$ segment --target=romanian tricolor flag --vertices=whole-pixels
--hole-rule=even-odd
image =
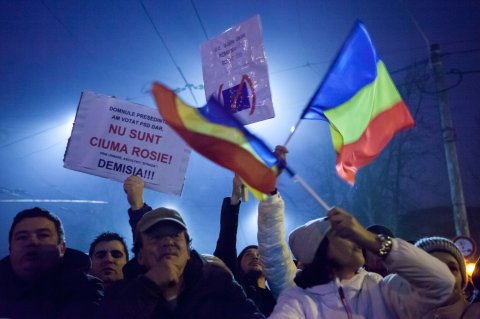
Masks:
[[[184,140],[191,147],[196,151],[219,165],[231,170],[238,174],[247,185],[262,193],[267,194],[275,190],[276,182],[277,163],[279,160],[265,144],[265,143],[246,130],[242,124],[219,104],[214,98],[210,99],[206,105],[200,108],[194,108],[187,105],[176,96],[174,92],[159,83],[154,83],[152,90],[159,112],[170,127],[174,129]],[[258,192],[253,194],[259,196]]]
[[[414,121],[388,73],[384,64],[377,54],[363,23],[357,22],[336,58],[325,78],[302,114],[302,119],[316,119],[325,120],[330,123],[333,144],[337,155],[336,168],[339,175],[353,186],[357,170],[373,161],[398,131],[414,126]]]

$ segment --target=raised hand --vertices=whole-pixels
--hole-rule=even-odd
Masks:
[[[240,177],[236,174],[234,176],[232,188],[232,193],[230,203],[233,205],[237,205],[239,202],[241,198],[242,200],[244,193],[244,186],[242,181]]]
[[[282,160],[284,162],[283,165],[286,165],[286,155],[288,152],[287,148],[286,147],[281,145],[277,145],[274,152],[276,156]],[[281,166],[277,174],[278,177],[283,171],[283,166]]]
[[[327,214],[327,216],[331,224],[333,234],[337,236],[345,238],[350,240],[358,245],[363,248],[368,250],[377,251],[379,247],[379,244],[377,240],[375,235],[367,230],[359,223],[355,217],[346,211],[340,208],[336,207],[330,210]]]
[[[144,181],[140,177],[136,176],[129,176],[124,182],[123,186],[124,190],[127,195],[127,199],[130,205],[132,210],[137,210],[143,207],[144,203],[143,197],[144,185]]]

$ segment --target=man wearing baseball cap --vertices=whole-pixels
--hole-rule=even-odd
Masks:
[[[176,210],[162,207],[144,214],[136,226],[134,237],[134,251],[139,264],[145,268],[146,272],[138,277],[119,285],[106,299],[100,312],[100,317],[111,318],[264,318],[251,300],[246,297],[241,287],[234,281],[231,273],[219,262],[211,262],[191,248],[191,242],[186,225],[181,215]]]

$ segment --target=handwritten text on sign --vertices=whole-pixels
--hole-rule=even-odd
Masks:
[[[260,121],[274,117],[274,112],[268,76],[268,70],[265,55],[261,30],[260,17],[257,15],[213,38],[202,44],[201,51],[204,85],[207,101],[213,94],[223,106],[243,123],[248,124]]]

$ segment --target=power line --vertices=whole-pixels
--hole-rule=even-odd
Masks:
[[[156,34],[160,40],[167,52],[172,62],[181,76],[189,90],[194,101],[196,106],[198,106],[198,103],[194,94],[193,93],[192,88],[188,85],[192,84],[188,82],[181,69],[176,62],[175,58],[174,57],[162,36],[161,35],[153,20],[150,15],[142,0],[138,0],[143,9],[151,24],[154,29]]]
[[[0,202],[5,203],[40,203],[38,202],[45,203],[79,203],[84,204],[82,203],[91,204],[108,204],[108,202],[107,201],[97,200],[79,200],[57,199],[7,199],[5,200],[0,200]]]
[[[446,56],[450,55],[463,54],[469,53],[480,52],[480,49],[469,49],[471,50],[454,51],[448,52],[444,52],[446,53],[441,54],[441,56]]]
[[[391,75],[402,72],[417,68],[419,65],[420,64],[427,64],[429,61],[429,59],[424,59],[422,60],[417,62],[417,61],[411,64],[396,70],[389,72],[390,76]]]
[[[470,71],[460,71],[463,75],[467,74],[471,74],[480,73],[480,70],[472,70]]]
[[[209,39],[209,38],[205,29],[204,25],[197,9],[195,5],[193,0],[189,1],[191,2],[192,6],[193,7],[196,14],[197,18],[198,19],[204,34],[207,40]]]
[[[412,13],[409,9],[404,2],[405,1],[400,0],[399,2],[406,12],[409,17],[412,21],[418,31],[425,43],[428,55],[430,52],[430,42],[423,30],[421,28],[418,22],[415,18]]]
[[[445,75],[454,75],[458,76],[457,81],[453,84],[447,87],[440,90],[431,91],[427,90],[418,83],[417,84],[418,89],[423,93],[432,94],[436,94],[448,91],[460,85],[463,80],[463,76],[469,74],[475,74],[480,73],[480,70],[475,70],[463,71],[456,69],[451,69],[447,72],[445,72]],[[428,78],[425,80],[428,80],[429,76]]]
[[[51,149],[56,146],[62,143],[67,140],[69,139],[67,138],[63,138],[63,139],[52,144],[44,148],[28,153],[20,157],[18,157],[14,160],[19,160],[30,157],[31,156],[34,154],[40,153]]]
[[[71,38],[78,43],[80,47],[95,64],[99,64],[94,56],[79,39],[67,26],[55,13],[43,0],[41,0],[42,5],[44,6],[51,15],[64,29]],[[107,78],[109,76],[108,75],[104,69],[102,71]]]
[[[4,148],[18,143],[34,137],[38,135],[42,134],[48,131],[52,130],[70,123],[70,121],[69,121],[59,125],[42,130],[29,135],[23,137],[11,142],[0,146],[0,148]]]

